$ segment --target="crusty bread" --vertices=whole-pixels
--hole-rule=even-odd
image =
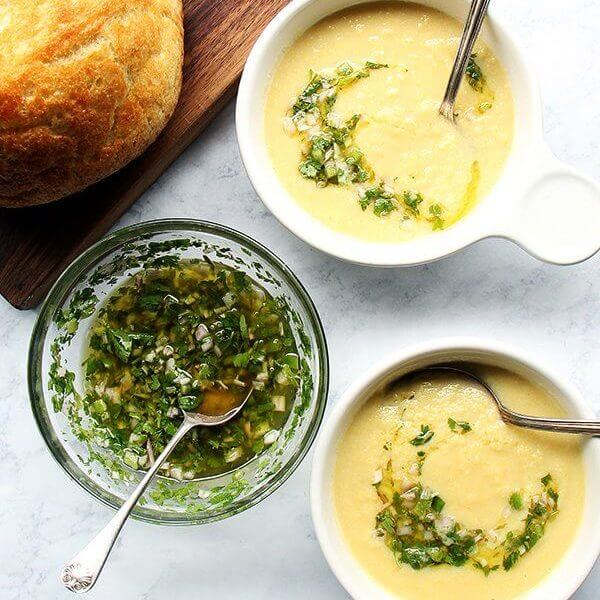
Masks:
[[[0,3],[0,206],[23,206],[49,202],[80,190],[115,171],[137,156],[155,139],[173,112],[180,92],[183,50],[182,0],[10,0]]]

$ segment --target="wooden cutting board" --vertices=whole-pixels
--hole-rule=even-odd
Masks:
[[[246,58],[254,42],[266,25],[289,0],[184,0],[185,40],[184,74],[182,92],[174,115],[158,139],[143,155],[109,178],[80,193],[56,203],[24,209],[0,209],[0,292],[15,308],[28,309],[37,305],[66,266],[86,248],[99,239],[197,136],[234,94]]]

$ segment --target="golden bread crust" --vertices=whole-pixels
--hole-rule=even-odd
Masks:
[[[0,4],[0,206],[24,206],[48,202],[78,191],[116,171],[141,153],[157,136],[173,113],[180,91],[183,54],[182,0],[11,0]]]

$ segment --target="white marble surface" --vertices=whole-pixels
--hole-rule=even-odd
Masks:
[[[329,341],[332,371],[330,405],[334,404],[355,373],[392,349],[412,341],[453,334],[484,335],[517,344],[540,355],[579,387],[600,410],[597,376],[600,363],[600,255],[580,266],[561,268],[541,264],[505,241],[486,241],[436,264],[404,270],[379,270],[345,264],[316,252],[290,235],[270,216],[256,197],[240,163],[233,124],[233,110],[230,106],[120,222],[119,226],[159,217],[196,217],[222,222],[258,238],[288,262],[309,290],[320,311]],[[101,600],[213,598],[255,600],[264,599],[347,598],[323,560],[311,524],[308,499],[309,456],[285,486],[260,506],[229,521],[198,528],[169,529],[132,522],[126,528],[92,597]],[[56,579],[60,567],[112,514],[68,480],[47,452],[30,413],[25,377],[27,344],[36,314],[18,312],[0,300],[0,470],[4,475],[0,483],[0,597],[4,600],[55,599],[68,598]],[[600,175],[600,119],[596,116],[600,102],[600,4],[592,0],[505,0],[497,3],[522,38],[541,79],[548,140],[557,155],[596,176]],[[576,595],[577,600],[600,598],[600,563]]]

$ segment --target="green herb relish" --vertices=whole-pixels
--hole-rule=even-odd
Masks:
[[[370,71],[389,68],[387,64],[366,61],[361,67],[345,62],[332,69],[319,72],[310,71],[308,83],[295,100],[284,119],[284,127],[290,133],[299,135],[303,143],[302,159],[298,168],[303,177],[314,180],[318,186],[337,185],[355,186],[362,211],[372,206],[375,216],[384,217],[395,211],[402,211],[405,219],[420,217],[419,205],[423,200],[422,194],[407,189],[401,194],[396,193],[392,187],[377,177],[366,160],[363,153],[354,143],[354,133],[361,119],[361,114],[355,114],[345,121],[333,110],[340,91],[362,79],[370,77]],[[430,221],[434,230],[444,228],[443,209],[438,203],[430,205]]]
[[[175,432],[182,419],[181,409],[220,413],[237,404],[252,390],[250,398],[238,417],[219,428],[195,428],[181,441],[163,468],[162,474],[180,480],[212,476],[227,472],[245,463],[275,442],[289,414],[297,391],[299,362],[296,345],[282,306],[245,273],[211,261],[188,260],[172,266],[142,271],[117,289],[109,298],[91,327],[85,368],[86,392],[83,403],[86,414],[91,418],[96,439],[134,469],[147,469]]]
[[[401,211],[404,219],[425,219],[430,222],[434,231],[445,229],[444,208],[438,203],[429,204],[428,215],[421,215],[420,205],[424,199],[421,193],[405,189],[401,194],[395,191],[392,186],[376,176],[362,151],[354,142],[354,134],[361,121],[361,114],[355,114],[345,121],[333,110],[340,91],[371,75],[371,71],[390,68],[388,64],[367,61],[359,66],[346,62],[319,72],[310,70],[307,84],[295,99],[284,118],[284,129],[293,135],[298,134],[302,142],[302,157],[298,169],[302,176],[315,181],[318,186],[345,185],[354,187],[358,194],[358,201],[362,209],[367,210],[371,205],[375,216],[385,217],[395,211]],[[476,60],[476,54],[471,54],[465,74],[471,87],[482,94],[487,88],[486,78]],[[492,107],[491,102],[480,102],[478,110],[484,112]]]
[[[502,567],[506,571],[513,568],[521,556],[530,551],[544,534],[546,526],[558,513],[558,496],[557,486],[549,473],[540,479],[541,487],[538,493],[531,496],[521,527],[507,532],[502,540],[499,534],[506,530],[507,522],[501,521],[493,530],[469,529],[460,524],[452,515],[444,514],[445,501],[435,492],[418,481],[403,488],[394,477],[391,459],[378,471],[374,487],[384,506],[376,516],[375,531],[391,551],[397,564],[406,564],[417,570],[427,567],[446,565],[457,567],[469,564],[483,572],[486,576]],[[521,494],[513,494],[509,501],[511,509],[521,511],[525,508]],[[418,461],[421,466],[426,455],[421,451]]]

